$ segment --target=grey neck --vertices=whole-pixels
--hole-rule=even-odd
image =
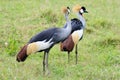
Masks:
[[[69,36],[71,32],[72,29],[71,24],[71,20],[69,20],[69,14],[67,13],[65,14],[66,24],[68,26],[61,28],[63,29],[63,33],[61,34],[63,34],[65,38]]]
[[[71,24],[71,20],[69,20],[68,15],[69,14],[65,14],[66,23],[66,27],[64,27],[60,29],[59,29],[58,33],[59,31],[58,38],[56,41],[58,41],[56,42],[63,41],[70,35],[72,29]]]
[[[66,29],[70,31],[71,31],[72,27],[71,26],[71,20],[70,22],[68,15],[70,14],[66,13],[65,16],[66,21],[67,25]]]
[[[83,28],[85,28],[86,24],[85,26],[86,23],[84,17],[79,13],[77,13],[78,16],[83,25]]]
[[[69,21],[69,17],[67,16],[70,14],[66,13],[65,16],[66,21]]]

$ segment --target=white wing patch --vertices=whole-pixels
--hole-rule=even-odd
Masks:
[[[53,40],[51,38],[50,40],[46,42],[46,40],[42,41],[40,41],[36,42],[36,43],[38,47],[38,51],[46,49],[50,47],[52,43],[53,44],[54,43],[49,41]]]
[[[50,41],[53,39],[50,39],[50,40],[46,42],[46,40],[34,42],[29,44],[27,48],[27,55],[32,54],[30,53],[35,53],[35,52],[49,48],[51,45],[52,44],[54,43]]]
[[[83,29],[79,30],[77,30],[72,33],[72,38],[75,45],[76,45],[81,37],[82,37],[83,33]]]
[[[79,30],[78,29],[79,39],[82,37],[83,33],[83,29]]]

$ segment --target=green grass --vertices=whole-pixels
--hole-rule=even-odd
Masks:
[[[119,18],[120,9],[119,4],[120,6],[119,0],[112,0],[114,1],[106,0],[93,0],[87,1],[89,0],[60,0],[62,1],[54,0],[35,0],[37,1],[31,0],[0,0],[0,37],[1,35],[0,44],[0,80],[55,80],[120,80],[120,36],[119,38],[120,32],[120,16]],[[30,38],[37,33],[41,31],[55,26],[58,27],[63,27],[63,26],[65,22],[64,16],[61,11],[62,6],[68,6],[72,7],[77,4],[84,5],[90,13],[84,15],[85,18],[87,22],[86,23],[86,28],[84,32],[83,40],[80,41],[79,44],[78,48],[79,52],[78,63],[79,64],[75,65],[75,56],[74,49],[70,56],[70,62],[68,65],[67,60],[67,53],[63,52],[60,52],[59,45],[60,44],[56,45],[51,49],[49,57],[49,63],[50,75],[48,76],[43,76],[42,71],[42,66],[43,52],[30,55],[24,63],[18,63],[16,60],[16,55],[22,46],[27,43]],[[72,18],[76,17],[75,13],[71,13],[70,18]],[[8,43],[8,45],[4,44]]]

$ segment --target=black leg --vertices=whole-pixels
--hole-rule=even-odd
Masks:
[[[78,53],[77,48],[77,43],[76,45],[75,51],[76,55],[76,63],[77,65],[78,58],[77,57]]]
[[[46,53],[46,67],[48,70],[48,57],[49,53]]]
[[[68,64],[69,62],[70,57],[69,59],[70,56],[70,52],[68,50]]]
[[[45,70],[46,60],[45,61],[46,52],[44,52],[43,61],[43,74],[45,74]]]
[[[46,59],[45,64],[46,62],[46,75],[49,75],[50,72],[49,71],[48,64],[49,52],[47,52],[45,57]]]

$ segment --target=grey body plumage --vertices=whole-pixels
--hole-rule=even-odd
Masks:
[[[51,38],[51,42],[53,42],[53,44],[51,44],[50,48],[48,48],[48,50],[55,44],[63,41],[70,35],[71,31],[71,29],[72,29],[70,24],[72,23],[70,22],[68,22],[68,27],[64,28],[53,28],[45,30],[39,33],[32,37],[28,43],[30,43],[40,41],[46,40],[46,42],[50,40]],[[42,51],[43,51],[43,50],[42,49]]]

